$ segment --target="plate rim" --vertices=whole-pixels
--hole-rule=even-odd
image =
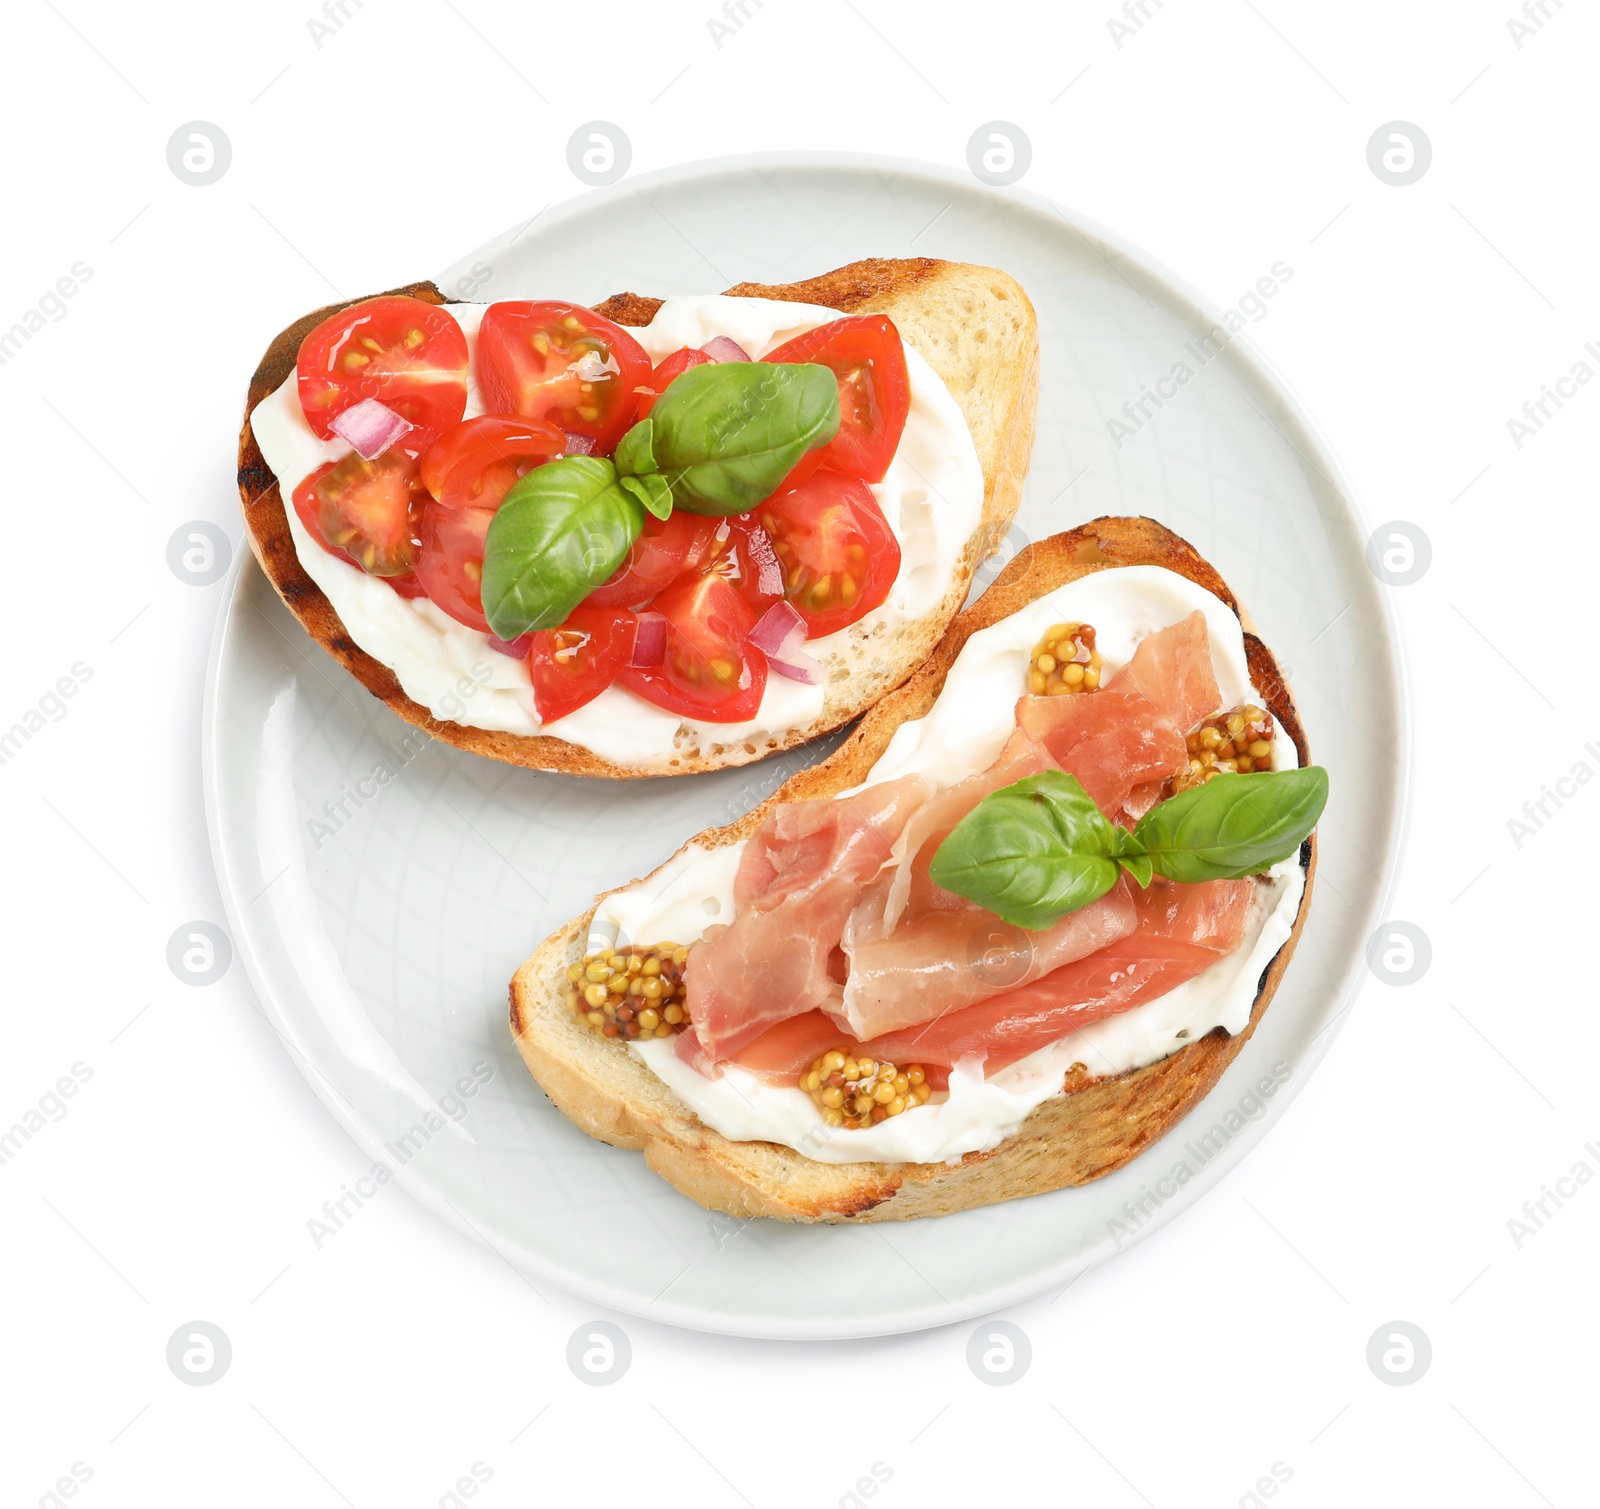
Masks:
[[[1263,1115],[1211,1162],[1212,1176],[1195,1199],[1168,1201],[1115,1251],[1105,1242],[965,1299],[906,1306],[884,1316],[792,1320],[719,1312],[661,1299],[649,1302],[545,1258],[523,1245],[508,1253],[408,1164],[394,1170],[395,1182],[429,1212],[511,1264],[570,1293],[630,1316],[704,1333],[763,1340],[850,1340],[915,1332],[993,1314],[1067,1283],[1182,1215],[1252,1152],[1312,1078],[1348,1018],[1365,984],[1352,960],[1341,989],[1330,1002],[1324,1022],[1299,1056],[1295,1072]],[[986,186],[947,164],[881,154],[785,150],[720,156],[665,166],[546,206],[530,220],[504,230],[434,276],[442,289],[458,269],[501,254],[539,223],[546,235],[570,218],[650,190],[735,173],[785,169],[898,174],[973,193],[1053,217],[1163,288],[1181,313],[1210,325],[1223,323],[1220,309],[1163,261],[1091,217],[1029,190]],[[297,1043],[290,1019],[275,996],[238,888],[236,872],[219,814],[221,673],[231,641],[246,570],[261,571],[246,538],[240,539],[219,600],[205,669],[200,728],[201,785],[210,855],[232,944],[264,1016],[323,1106],[363,1153],[377,1159],[383,1144],[341,1106],[337,1090]],[[1373,593],[1394,689],[1395,763],[1386,824],[1388,843],[1380,876],[1371,893],[1371,919],[1386,917],[1408,851],[1413,808],[1414,748],[1409,659],[1397,605],[1379,582]],[[1323,477],[1356,530],[1369,530],[1371,522],[1336,448],[1285,374],[1240,330],[1222,353],[1278,399],[1284,414],[1311,444]],[[1275,416],[1267,421],[1298,454]]]

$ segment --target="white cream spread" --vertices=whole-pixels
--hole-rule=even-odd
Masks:
[[[1122,1073],[1160,1060],[1219,1026],[1233,1034],[1247,1025],[1261,974],[1288,938],[1297,917],[1305,879],[1297,858],[1290,858],[1259,882],[1241,948],[1160,997],[1079,1030],[984,1079],[976,1065],[960,1066],[951,1076],[949,1093],[868,1129],[828,1129],[808,1095],[796,1088],[770,1085],[736,1066],[712,1081],[679,1060],[670,1039],[630,1045],[705,1123],[734,1140],[766,1140],[796,1148],[819,1162],[894,1161],[937,1162],[992,1148],[1016,1131],[1035,1106],[1060,1093],[1065,1072],[1080,1061],[1095,1075]],[[1126,664],[1139,640],[1200,608],[1207,618],[1213,665],[1225,708],[1254,699],[1240,622],[1220,600],[1187,579],[1157,566],[1107,569],[1058,588],[1012,616],[971,636],[955,660],[938,701],[926,717],[901,725],[863,785],[920,772],[946,788],[994,762],[1011,731],[1030,653],[1050,624],[1066,621],[1093,623],[1107,676]],[[693,844],[650,877],[607,898],[597,909],[588,944],[591,951],[626,942],[693,942],[708,925],[732,920],[734,879],[743,845],[709,851]],[[1294,744],[1281,734],[1274,744],[1274,769],[1296,764]]]
[[[455,621],[425,598],[403,599],[386,584],[321,548],[304,528],[289,501],[295,486],[320,465],[349,453],[346,442],[320,440],[304,419],[294,374],[258,404],[250,419],[264,458],[278,479],[297,555],[359,646],[394,671],[407,695],[438,717],[480,728],[525,735],[549,732],[620,765],[658,765],[673,755],[681,729],[697,740],[727,744],[755,741],[812,723],[823,710],[823,687],[771,676],[755,719],[735,724],[688,721],[614,685],[571,715],[542,726],[537,716],[525,664],[489,649],[487,635]],[[931,612],[946,594],[964,547],[981,519],[984,483],[973,440],[958,406],[928,362],[907,345],[912,404],[896,456],[873,494],[902,548],[901,567],[887,600],[855,625],[807,643],[826,669],[858,635],[880,626],[886,632]],[[687,296],[667,299],[649,325],[629,330],[654,361],[722,334],[731,338],[756,359],[797,335],[841,317],[835,309],[763,299]],[[475,358],[477,332],[487,305],[453,304],[444,308],[460,324]],[[475,379],[469,382],[466,418],[484,412]]]

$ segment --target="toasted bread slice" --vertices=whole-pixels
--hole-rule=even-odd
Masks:
[[[699,738],[682,728],[674,747],[653,764],[620,766],[564,739],[483,730],[437,719],[405,694],[395,673],[360,648],[297,558],[277,480],[263,459],[248,420],[257,403],[292,374],[301,340],[344,303],[319,309],[290,325],[272,342],[251,380],[238,453],[238,482],[250,545],[272,584],[314,639],[399,716],[456,746],[503,762],[571,774],[619,778],[687,773],[743,764],[813,739],[850,721],[912,674],[964,603],[976,566],[995,549],[1017,510],[1034,440],[1038,377],[1036,314],[1019,284],[1002,272],[980,266],[924,259],[864,260],[811,280],[783,285],[739,284],[729,294],[819,304],[849,312],[885,312],[907,341],[934,368],[958,404],[972,434],[984,478],[984,511],[938,608],[888,635],[854,636],[846,655],[848,675],[828,677],[822,714],[810,725],[735,745]],[[596,308],[624,326],[648,324],[662,300],[620,293]],[[431,282],[389,291],[437,303],[450,303]]]
[[[618,1147],[643,1151],[649,1167],[705,1207],[740,1217],[764,1216],[799,1222],[881,1221],[944,1214],[1092,1181],[1121,1167],[1172,1128],[1206,1095],[1250,1035],[1277,989],[1308,914],[1315,864],[1315,838],[1302,847],[1305,887],[1292,934],[1261,977],[1248,1028],[1231,1038],[1220,1027],[1161,1062],[1097,1081],[1078,1071],[1063,1082],[1068,1093],[1037,1106],[1017,1133],[988,1153],[969,1153],[956,1164],[819,1163],[784,1145],[729,1140],[700,1121],[641,1061],[618,1042],[597,1036],[565,1005],[566,968],[583,956],[594,908],[547,939],[514,976],[510,989],[510,1028],[529,1070],[557,1106],[590,1135]],[[1185,541],[1147,518],[1103,518],[1030,546],[1016,557],[976,603],[958,617],[926,663],[907,683],[877,704],[830,759],[797,774],[738,822],[699,834],[692,842],[716,848],[750,836],[777,802],[831,796],[863,781],[901,723],[927,714],[966,639],[1055,588],[1093,571],[1138,564],[1161,565],[1207,588],[1241,617],[1252,680],[1305,764],[1309,753],[1287,684],[1222,579]]]

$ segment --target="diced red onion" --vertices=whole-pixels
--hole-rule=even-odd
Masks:
[[[706,342],[700,349],[715,362],[748,362],[752,359],[739,344],[726,335],[717,335]]]
[[[821,683],[821,663],[801,649],[807,637],[804,619],[788,601],[779,601],[771,606],[750,632],[749,641],[766,655],[770,669],[780,675],[806,684],[815,685]]]
[[[767,657],[769,670],[783,677],[809,685],[819,685],[822,679],[822,668],[819,661],[803,652],[795,651],[788,662],[771,655]]]
[[[338,414],[329,422],[332,431],[351,444],[364,459],[371,460],[382,454],[391,444],[413,428],[412,424],[376,399],[367,398]]]
[[[781,600],[770,606],[748,635],[750,642],[767,654],[779,653],[789,641],[803,642],[805,635],[805,624],[802,615],[787,600]]]
[[[566,436],[565,454],[569,456],[579,456],[592,454],[596,443],[594,437],[581,435],[570,432],[564,432]]]
[[[532,638],[532,633],[526,633],[511,641],[504,641],[490,634],[488,638],[488,644],[491,649],[515,659],[526,659],[530,651]]]
[[[634,668],[655,668],[663,664],[665,657],[667,622],[662,614],[648,611],[639,613],[635,640],[629,663]]]

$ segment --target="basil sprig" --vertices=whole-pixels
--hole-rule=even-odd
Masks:
[[[560,625],[589,592],[612,575],[642,531],[645,511],[664,521],[675,505],[695,514],[722,516],[746,513],[768,498],[803,455],[830,442],[841,424],[837,380],[831,369],[817,364],[736,362],[699,365],[668,384],[649,416],[626,431],[612,459],[573,455],[533,469],[507,492],[487,532],[482,584],[483,609],[494,635],[505,640]]]
[[[957,825],[936,852],[928,873],[937,885],[979,903],[1014,925],[1032,929],[1046,928],[1061,916],[1090,904],[1111,889],[1118,877],[1119,830],[1105,818],[1074,776],[1052,769],[1018,781],[989,795]]]
[[[1152,808],[1136,826],[1133,836],[1156,872],[1173,881],[1190,882],[1240,878],[1259,873],[1293,854],[1317,824],[1328,798],[1327,770],[1313,766],[1285,771],[1219,775]]]
[[[1329,792],[1326,770],[1314,766],[1281,772],[1225,773],[1153,807],[1130,832],[1106,820],[1075,778],[1057,770],[1028,777],[987,796],[945,837],[929,868],[930,878],[938,885],[984,907],[1012,925],[1039,931],[1110,891],[1121,868],[1144,887],[1155,874],[1183,882],[1241,878],[1259,873],[1294,854],[1319,820]]]
[[[704,364],[685,371],[668,385],[648,416],[625,433],[616,450],[616,468],[624,486],[637,493],[656,516],[665,518],[663,483],[673,505],[698,515],[725,516],[746,513],[768,498],[803,455],[830,442],[840,425],[837,378],[830,368],[814,363],[729,362]]]
[[[527,632],[559,626],[590,590],[616,572],[643,529],[645,504],[621,485],[612,461],[589,456],[571,456],[536,467],[511,487],[497,510],[487,532],[481,591],[484,613],[495,636],[509,641]]]

